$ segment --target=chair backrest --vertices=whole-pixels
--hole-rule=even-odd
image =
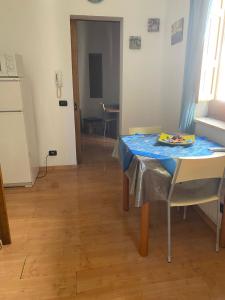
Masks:
[[[106,108],[104,103],[102,102],[98,103],[101,105],[104,112],[106,111]]]
[[[199,157],[179,158],[178,160],[176,170],[175,172],[172,180],[172,184],[176,184],[176,183],[194,180],[202,179],[219,178],[223,178],[224,176],[225,162],[225,154],[220,154],[222,155],[218,155],[203,157]]]
[[[129,133],[130,135],[139,134],[151,134],[160,133],[162,130],[160,126],[157,126],[153,127],[141,127],[129,128]]]

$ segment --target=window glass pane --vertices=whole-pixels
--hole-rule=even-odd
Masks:
[[[225,51],[224,40],[223,43],[222,54],[221,56],[219,72],[218,77],[217,92],[216,99],[218,100],[225,101]]]
[[[214,0],[212,8],[211,13],[207,27],[205,38],[203,54],[202,65],[200,85],[199,96],[199,100],[210,100],[214,97],[215,89],[215,77],[218,64],[219,50],[218,46],[220,30],[221,30],[221,10],[222,0]]]

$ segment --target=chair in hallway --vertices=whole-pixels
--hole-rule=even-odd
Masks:
[[[181,206],[186,207],[194,205],[198,205],[211,202],[217,202],[217,220],[216,243],[216,251],[219,251],[220,212],[220,205],[222,186],[224,178],[225,160],[225,155],[219,156],[200,157],[184,158],[179,158],[177,162],[177,166],[174,174],[172,180],[170,189],[168,194],[167,203],[168,225],[168,262],[171,262],[172,255],[171,252],[171,207],[179,207]],[[183,188],[181,183],[190,181],[203,180],[205,179],[217,179],[216,191],[210,191],[199,189],[193,189],[189,193]]]
[[[119,109],[111,108],[106,107],[104,103],[100,103],[101,107],[102,105],[103,113],[104,130],[104,138],[106,137],[106,133],[108,129],[110,124],[113,122],[117,122],[117,118],[115,117],[115,113],[119,113]]]
[[[163,129],[159,126],[154,126],[156,127],[139,127],[129,128],[129,135],[140,134],[156,134],[161,132],[162,130]]]

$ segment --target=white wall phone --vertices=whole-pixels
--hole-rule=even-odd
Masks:
[[[60,71],[56,71],[55,74],[55,80],[57,91],[57,98],[61,98],[62,92],[63,80],[62,76],[62,72]]]

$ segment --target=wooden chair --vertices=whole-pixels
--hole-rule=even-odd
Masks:
[[[197,205],[217,201],[217,221],[216,244],[216,251],[219,251],[219,235],[220,225],[219,220],[220,210],[221,190],[224,178],[225,160],[225,155],[219,155],[221,156],[199,157],[179,158],[177,162],[177,166],[174,174],[172,180],[167,200],[168,226],[168,262],[171,262],[171,207],[175,207]],[[207,179],[212,179],[218,178],[218,184],[216,193],[209,193],[202,190],[194,190],[190,193],[184,192],[180,183],[194,180]]]
[[[129,135],[140,134],[153,134],[160,133],[162,130],[160,126],[155,126],[157,127],[141,127],[129,128]]]

